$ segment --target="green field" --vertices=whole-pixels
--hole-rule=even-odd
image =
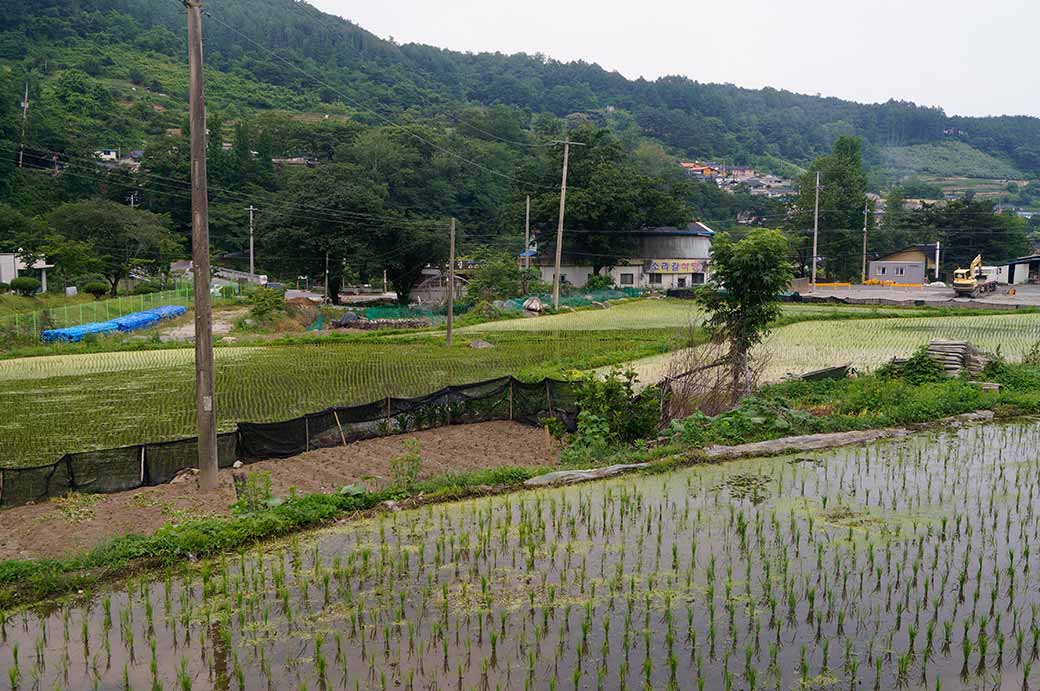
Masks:
[[[562,331],[647,329],[664,328],[682,329],[701,324],[703,313],[692,301],[672,299],[644,299],[612,303],[608,309],[587,309],[575,312],[486,323],[459,329],[465,333]],[[786,317],[822,319],[837,317],[848,318],[870,316],[895,316],[928,315],[928,310],[888,307],[785,304],[783,310]]]
[[[905,357],[932,339],[968,340],[984,351],[998,352],[1012,361],[1020,360],[1040,338],[1040,314],[977,315],[922,317],[911,311],[910,316],[898,318],[804,321],[779,327],[768,338],[758,353],[768,358],[765,377],[772,382],[789,374],[799,374],[819,368],[850,363],[862,371],[868,371],[896,357]],[[666,352],[631,363],[642,383],[652,383],[666,375],[676,356]],[[824,314],[832,314],[835,308],[829,308]]]
[[[461,330],[455,347],[448,352],[439,333],[338,337],[216,349],[218,419],[222,430],[231,429],[237,421],[279,421],[332,406],[366,403],[389,395],[408,398],[449,385],[467,383],[509,374],[534,379],[632,362],[643,383],[655,382],[666,372],[682,331],[701,320],[696,307],[688,301],[642,300],[621,303],[609,308],[483,324]],[[47,464],[70,452],[189,437],[194,427],[194,389],[193,350],[178,348],[20,358],[0,361],[0,464],[8,467]],[[849,362],[867,370],[895,356],[905,356],[932,338],[966,339],[1016,360],[1040,338],[1040,314],[925,316],[926,310],[808,305],[784,305],[785,320],[806,319],[777,328],[764,347],[771,355],[768,378]],[[479,338],[493,343],[490,349],[470,349],[467,342]]]
[[[388,396],[411,397],[452,384],[461,384],[512,374],[533,379],[645,357],[666,350],[671,344],[671,330],[584,332],[485,335],[495,348],[471,349],[463,336],[449,352],[439,336],[374,337],[255,347],[216,348],[218,420],[222,429],[231,429],[236,421],[270,421],[286,419],[332,406],[365,403]],[[70,452],[173,439],[192,435],[194,424],[194,384],[193,349],[175,349],[26,358],[0,361],[0,463],[8,467],[47,464]]]

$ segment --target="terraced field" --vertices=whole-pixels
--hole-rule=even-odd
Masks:
[[[269,421],[286,419],[334,405],[355,405],[391,396],[408,397],[430,392],[447,385],[468,383],[510,374],[534,379],[662,353],[672,344],[670,329],[635,331],[498,334],[485,336],[495,347],[486,349],[469,348],[465,336],[449,351],[440,339],[429,335],[257,347],[216,348],[218,422],[224,430],[238,421]],[[64,453],[189,437],[194,427],[194,383],[193,350],[175,349],[26,358],[0,361],[0,464],[10,467],[52,463]]]
[[[766,379],[775,380],[789,374],[797,374],[827,366],[849,363],[864,372],[896,357],[907,356],[918,347],[938,338],[970,341],[984,350],[1000,353],[1011,360],[1020,360],[1040,338],[1040,314],[1013,314],[1004,315],[921,317],[806,321],[781,327],[775,330],[760,350],[769,357]],[[631,363],[643,384],[656,381],[666,375],[675,356],[667,352]]]
[[[558,331],[611,330],[668,328],[680,329],[700,324],[704,315],[692,301],[671,299],[646,299],[612,303],[608,309],[596,309],[488,323],[459,329],[463,333]],[[864,314],[902,316],[928,315],[927,310],[865,306],[849,306],[786,304],[784,308],[784,314],[820,317],[835,315],[854,316]]]

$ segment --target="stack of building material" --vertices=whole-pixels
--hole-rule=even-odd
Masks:
[[[928,355],[942,366],[948,376],[959,376],[963,370],[967,370],[972,376],[978,376],[990,362],[992,358],[974,347],[970,342],[936,339],[929,343],[927,351]]]

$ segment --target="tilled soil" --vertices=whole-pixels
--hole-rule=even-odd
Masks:
[[[443,474],[511,466],[542,466],[557,462],[556,449],[547,443],[545,430],[508,422],[491,422],[473,425],[451,426],[404,435],[367,440],[348,445],[316,450],[292,458],[264,461],[246,466],[245,471],[269,471],[274,495],[285,496],[293,486],[301,494],[334,491],[347,484],[361,484],[374,491],[389,485],[389,460],[405,451],[405,439],[414,438],[421,444],[422,468],[420,475],[423,479]],[[0,511],[0,559],[54,557],[89,549],[111,539],[128,534],[149,535],[166,523],[207,516],[226,515],[235,499],[231,470],[220,472],[218,489],[202,494],[193,479],[177,484],[170,484],[107,495],[83,495]]]

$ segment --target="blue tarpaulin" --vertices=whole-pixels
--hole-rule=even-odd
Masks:
[[[105,334],[117,331],[127,332],[150,327],[165,319],[171,319],[182,315],[188,310],[183,306],[162,306],[140,312],[130,314],[103,322],[96,322],[70,327],[43,331],[41,337],[44,342],[79,342],[86,336],[90,334]]]

